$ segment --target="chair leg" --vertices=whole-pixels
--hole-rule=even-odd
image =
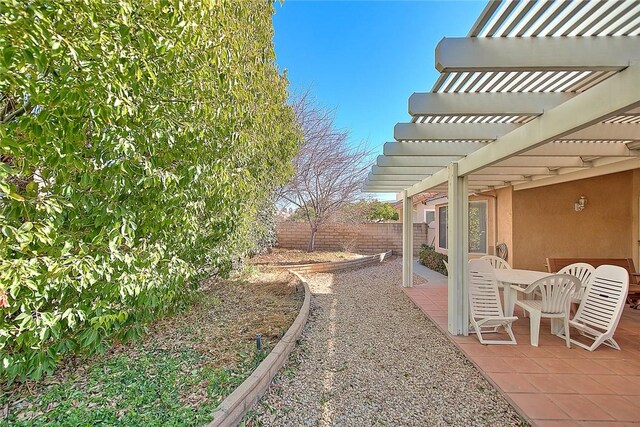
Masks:
[[[538,347],[539,335],[540,322],[541,314],[535,311],[529,311],[530,322],[530,326],[531,344],[533,346]]]
[[[504,327],[511,340],[510,342],[514,344],[517,344],[515,337],[512,330],[511,324],[506,324]]]
[[[593,343],[592,344],[588,349],[589,351],[593,351],[598,347],[605,342],[606,339],[605,339],[603,335],[600,335],[595,338]]]
[[[481,327],[475,323],[472,323],[474,329],[480,343],[484,345],[485,343],[483,339],[481,331]]]
[[[617,350],[621,350],[621,349],[617,342],[612,337],[607,340],[604,341],[604,344],[607,345],[612,348]]]
[[[567,315],[564,319],[564,334],[567,348],[571,348],[570,338],[569,321],[569,314],[567,314]]]

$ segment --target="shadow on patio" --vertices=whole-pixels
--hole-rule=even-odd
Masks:
[[[640,411],[637,404],[640,399],[640,311],[626,307],[614,337],[623,350],[617,351],[603,345],[591,353],[572,344],[572,349],[566,348],[564,340],[550,333],[549,319],[544,319],[541,325],[539,347],[530,346],[529,321],[517,307],[515,315],[519,317],[513,328],[518,345],[481,345],[474,334],[467,337],[450,335],[447,331],[447,292],[446,277],[417,265],[416,273],[428,279],[428,284],[403,289],[406,294],[449,338],[483,374],[488,380],[492,382],[519,411],[536,426],[626,425],[640,422]]]

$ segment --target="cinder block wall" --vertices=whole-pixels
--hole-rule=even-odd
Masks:
[[[325,250],[334,251],[343,250],[356,252],[364,254],[373,254],[391,250],[396,254],[402,254],[402,223],[396,223],[338,224],[330,223],[322,226],[316,235],[315,250]],[[279,247],[290,249],[306,250],[309,242],[310,232],[308,224],[292,222],[280,222],[276,229]],[[413,224],[413,251],[416,256],[421,245],[428,243],[428,224]]]

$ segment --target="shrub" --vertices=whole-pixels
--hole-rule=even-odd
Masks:
[[[444,275],[448,275],[446,267],[443,261],[447,261],[448,259],[447,255],[436,252],[434,248],[430,246],[426,245],[422,245],[419,254],[419,262],[423,265],[432,270],[440,273]]]
[[[277,209],[273,198],[271,197],[264,200],[258,207],[256,217],[251,230],[251,239],[253,245],[248,252],[248,256],[255,256],[270,251],[273,246],[277,243],[276,226],[276,221]]]
[[[109,338],[129,339],[140,335],[143,323],[183,304],[202,277],[229,272],[232,262],[255,247],[252,222],[274,187],[283,184],[292,171],[291,159],[298,149],[299,133],[292,109],[287,106],[287,82],[274,65],[272,3],[259,0],[247,1],[141,0],[68,2],[60,0],[17,2],[0,0],[0,283],[0,374],[9,380],[35,378],[51,372],[64,353],[104,351]]]

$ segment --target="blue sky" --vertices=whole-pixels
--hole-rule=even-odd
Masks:
[[[291,91],[303,91],[309,87],[321,105],[337,109],[337,124],[351,130],[353,144],[364,139],[376,155],[381,154],[383,142],[393,140],[393,127],[397,122],[408,121],[407,102],[411,93],[429,91],[438,75],[434,67],[434,50],[439,40],[445,36],[465,36],[486,4],[486,0],[472,1],[306,1],[286,0],[282,6],[278,2],[274,18],[275,36],[274,40],[278,66],[287,70]]]

